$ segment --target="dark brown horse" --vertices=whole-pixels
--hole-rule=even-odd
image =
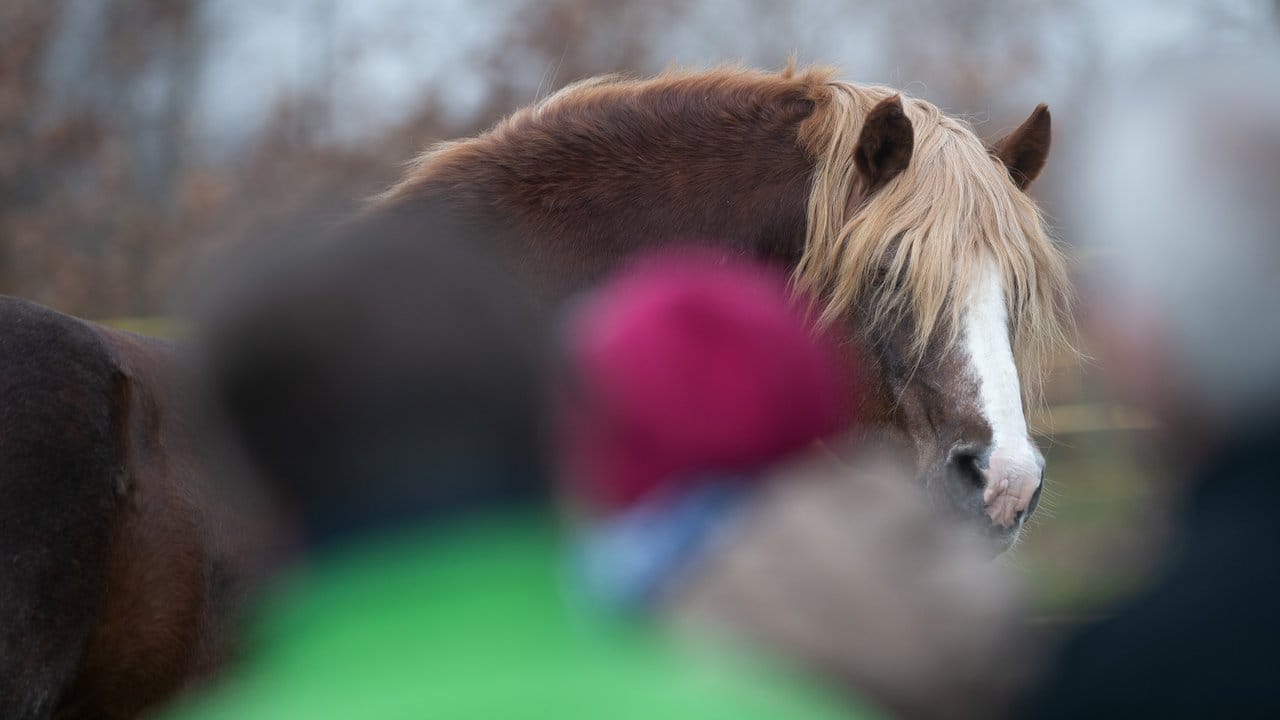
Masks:
[[[26,301],[0,295],[0,541],[0,716],[15,720],[42,718],[131,718],[213,668],[226,650],[224,624],[245,568],[235,565],[232,524],[218,510],[231,506],[211,496],[199,478],[203,462],[187,422],[186,395],[173,345],[92,324]]]
[[[393,214],[428,203],[443,203],[455,218],[490,228],[507,250],[513,270],[527,274],[554,299],[589,285],[635,250],[684,238],[713,239],[731,252],[771,259],[792,268],[797,286],[819,300],[826,322],[843,324],[853,346],[865,348],[875,387],[864,415],[882,422],[913,452],[921,476],[941,505],[978,522],[1002,547],[1013,542],[1039,498],[1044,464],[1025,427],[1024,397],[1033,396],[1045,355],[1063,340],[1067,306],[1067,281],[1062,258],[1044,229],[1039,212],[1024,190],[1046,163],[1050,117],[1043,105],[1010,135],[989,148],[966,126],[923,101],[903,98],[894,90],[835,82],[825,69],[769,74],[725,69],[636,80],[608,77],[584,81],[516,113],[483,135],[434,147],[370,211]]]

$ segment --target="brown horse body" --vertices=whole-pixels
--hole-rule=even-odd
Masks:
[[[225,628],[237,575],[225,526],[214,519],[219,504],[199,478],[202,464],[187,417],[186,398],[174,345],[95,325],[22,300],[0,297],[0,403],[3,407],[0,449],[0,556],[5,562],[0,592],[0,705],[6,718],[132,718],[214,667],[225,651]]]
[[[692,76],[651,93],[636,93],[626,86],[582,84],[562,92],[566,100],[522,110],[489,133],[433,151],[374,207],[376,213],[441,200],[469,221],[489,227],[504,235],[517,267],[557,298],[583,288],[632,252],[671,241],[726,242],[742,253],[763,256],[794,266],[804,251],[807,201],[814,164],[798,143],[799,126],[815,109],[808,83],[797,80],[762,83],[754,76],[723,75]]]
[[[966,517],[991,520],[988,531],[1002,548],[1011,544],[1039,497],[1043,461],[1031,445],[1022,421],[1022,410],[1008,408],[1010,389],[978,375],[972,350],[957,342],[982,269],[988,263],[1007,303],[1007,322],[986,332],[1020,359],[1035,352],[1018,352],[1056,341],[1066,275],[1033,205],[1021,192],[1043,167],[1049,144],[1049,115],[1042,105],[1025,124],[990,149],[962,124],[918,99],[907,102],[886,88],[869,88],[830,81],[830,72],[822,69],[776,75],[727,68],[704,73],[678,73],[640,81],[609,77],[579,82],[470,139],[444,144],[427,152],[404,178],[370,209],[375,215],[426,206],[447,207],[458,218],[498,237],[511,262],[554,300],[587,286],[631,254],[657,244],[694,241],[777,262],[795,271],[800,285],[843,327],[871,371],[863,413],[908,447],[924,481],[944,505]],[[981,384],[1001,390],[1001,417],[1014,420],[1003,425],[984,415]],[[998,379],[1012,386],[1017,405],[1018,380],[1009,362]],[[938,213],[929,214],[930,193],[945,190]],[[859,249],[844,236],[872,235]],[[1034,362],[1020,363],[1020,371],[1035,373]],[[885,226],[879,238],[864,227]]]

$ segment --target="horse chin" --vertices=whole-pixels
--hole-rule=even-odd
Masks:
[[[971,543],[975,549],[975,553],[994,559],[1012,549],[1017,543],[1021,535],[1023,520],[1019,521],[1009,528],[1000,527],[992,523],[985,508],[977,497],[970,494],[955,493],[956,484],[949,481],[944,472],[923,478],[923,484],[941,521],[951,524],[964,541]]]
[[[1000,527],[992,523],[982,499],[982,492],[974,492],[974,479],[954,476],[958,469],[936,466],[921,473],[910,461],[912,443],[891,425],[870,425],[863,428],[855,441],[830,447],[847,465],[867,471],[887,473],[904,482],[915,482],[936,521],[951,526],[951,531],[973,547],[973,553],[993,559],[1012,549],[1020,537],[1024,521],[1020,520],[1010,528]]]

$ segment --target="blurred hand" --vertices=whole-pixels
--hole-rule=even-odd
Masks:
[[[724,630],[764,645],[881,705],[895,715],[960,717],[998,714],[1029,664],[1016,655],[1022,632],[1012,583],[978,538],[930,510],[907,468],[880,453],[862,453],[852,468],[822,448],[802,462],[779,470],[757,503],[709,543],[710,549],[666,607],[683,629]]]

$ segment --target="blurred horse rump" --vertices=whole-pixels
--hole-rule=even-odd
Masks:
[[[587,287],[637,250],[690,238],[706,238],[725,252],[763,258],[790,269],[796,289],[865,354],[873,385],[862,414],[888,428],[913,453],[921,478],[940,505],[974,521],[1002,547],[1012,542],[1038,500],[1044,461],[1029,438],[1024,413],[1048,356],[1065,338],[1068,288],[1064,264],[1025,188],[1043,168],[1049,147],[1049,113],[1041,105],[1023,125],[992,146],[984,145],[967,125],[893,89],[837,82],[829,69],[786,70],[779,75],[729,68],[637,80],[613,76],[584,80],[510,116],[482,135],[433,147],[368,212],[397,214],[423,204],[442,203],[454,217],[495,228],[512,265],[556,301]]]
[[[233,586],[222,543],[214,537],[207,499],[196,480],[197,457],[185,422],[173,345],[92,324],[17,298],[0,297],[0,562],[0,713],[6,718],[129,718],[168,696],[214,665],[220,654],[222,608]]]

